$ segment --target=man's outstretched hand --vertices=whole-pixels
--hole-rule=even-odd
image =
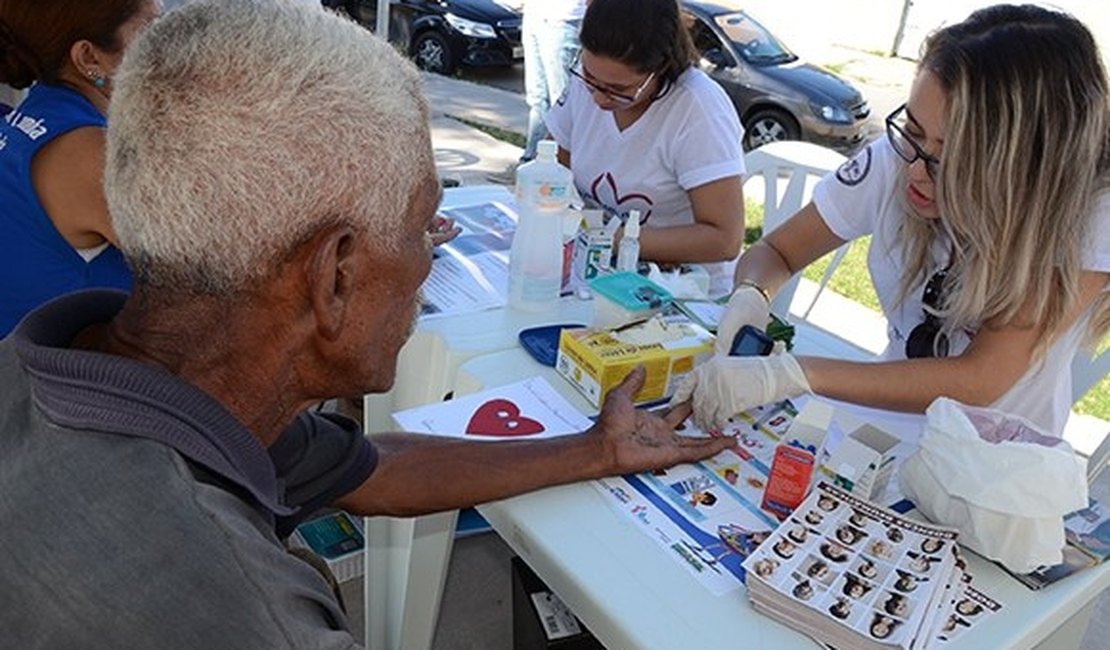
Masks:
[[[639,365],[616,387],[608,393],[596,424],[588,432],[598,438],[607,460],[606,466],[612,468],[607,474],[622,474],[670,467],[677,464],[697,461],[714,455],[736,445],[733,437],[703,438],[684,437],[675,433],[675,428],[691,414],[691,408],[688,403],[675,406],[662,413],[639,409],[634,406],[633,398],[643,385],[646,375],[644,367]]]

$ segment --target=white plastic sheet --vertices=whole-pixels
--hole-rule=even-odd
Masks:
[[[901,489],[931,521],[959,528],[961,543],[1020,574],[1061,562],[1065,542],[1062,516],[1087,505],[1086,462],[1062,440],[1045,435],[1027,420],[994,410],[970,407],[946,398],[939,398],[926,410],[927,422],[918,452],[906,460],[900,472]]]

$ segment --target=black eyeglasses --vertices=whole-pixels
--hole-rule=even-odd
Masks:
[[[949,341],[947,336],[942,330],[942,320],[938,314],[944,309],[947,269],[943,269],[933,274],[925,286],[922,299],[925,320],[914,328],[906,339],[905,350],[907,358],[947,357],[949,349]]]
[[[572,76],[582,82],[592,92],[600,93],[620,105],[629,106],[637,101],[655,75],[655,72],[649,73],[645,79],[636,87],[631,95],[611,90],[602,86],[586,77],[581,65],[581,50],[579,50],[567,71]]]
[[[911,164],[920,158],[924,163],[929,178],[935,180],[938,174],[940,163],[939,159],[926,153],[912,136],[907,133],[902,126],[905,118],[900,116],[906,113],[907,105],[903,104],[885,118],[887,136],[895,151],[907,164]]]

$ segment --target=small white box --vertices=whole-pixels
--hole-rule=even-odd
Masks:
[[[365,544],[362,517],[352,516],[342,511],[338,511],[301,523],[289,538],[288,544],[293,547],[304,547],[309,549],[325,561],[338,582],[343,582],[362,576],[364,572],[364,551]]]
[[[862,498],[871,500],[880,497],[886,488],[892,473],[894,457],[890,452],[900,443],[898,438],[870,424],[865,424],[845,436],[827,463],[827,469],[831,472],[835,484]]]

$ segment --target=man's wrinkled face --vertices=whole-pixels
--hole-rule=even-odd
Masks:
[[[382,391],[392,386],[395,377],[397,356],[414,329],[422,301],[420,288],[430,271],[432,258],[432,243],[428,234],[440,200],[440,187],[433,169],[427,174],[426,180],[416,187],[402,222],[397,250],[364,256],[365,273],[372,279],[367,290],[360,294],[358,308],[367,323],[376,323],[379,331],[366,332],[367,348],[365,377],[371,378],[369,390]]]

